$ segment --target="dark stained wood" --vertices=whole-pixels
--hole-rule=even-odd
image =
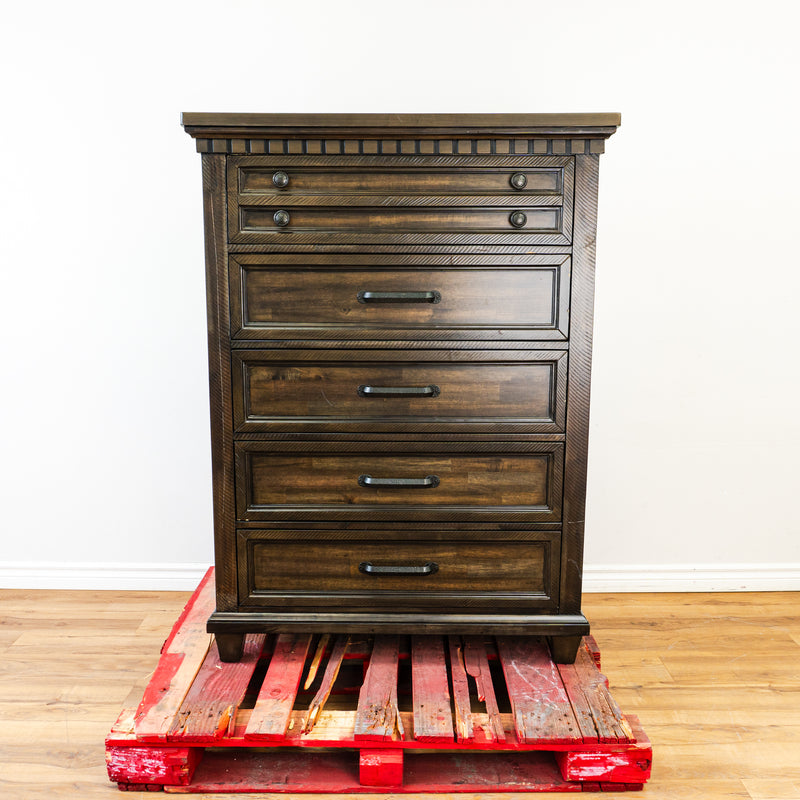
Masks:
[[[254,128],[270,130],[284,128],[293,130],[307,128],[331,129],[346,128],[359,130],[376,129],[389,132],[410,129],[444,129],[456,131],[485,129],[491,131],[525,130],[552,131],[566,128],[584,130],[595,127],[618,127],[622,121],[619,113],[547,113],[485,114],[440,113],[408,114],[355,113],[335,114],[192,112],[182,112],[181,123],[187,130],[198,128]]]
[[[291,714],[311,640],[311,636],[304,634],[283,634],[278,637],[263,684],[250,717],[245,734],[245,738],[265,740],[280,740],[285,737],[290,721]]]
[[[532,206],[522,198],[512,206],[495,208],[488,207],[460,209],[444,206],[427,206],[420,208],[387,208],[377,198],[375,205],[364,209],[341,206],[320,207],[299,205],[288,202],[276,202],[270,207],[240,205],[239,229],[231,234],[231,241],[257,241],[255,234],[290,236],[297,232],[352,231],[366,233],[372,230],[384,232],[418,232],[446,233],[463,231],[510,232],[514,230],[509,218],[511,210],[522,209],[528,220],[519,232],[562,233],[561,213],[559,208]],[[284,208],[290,212],[290,223],[282,229],[272,219],[276,211]]]
[[[405,542],[401,539],[392,539],[381,542],[318,542],[301,540],[265,540],[253,547],[252,566],[254,577],[252,592],[257,595],[268,592],[370,593],[372,602],[381,603],[379,595],[389,592],[485,594],[515,592],[522,596],[514,601],[523,605],[532,598],[541,601],[546,597],[546,559],[549,555],[546,543],[522,541],[424,542]],[[433,562],[437,570],[431,574],[366,574],[359,571],[359,564],[369,563],[379,569],[391,565],[417,568]]]
[[[359,695],[354,731],[354,740],[380,741],[403,740],[404,733],[397,702],[397,681],[399,650],[397,636],[375,636],[369,663]]]
[[[576,158],[576,195],[578,207],[575,231],[573,286],[571,296],[572,318],[570,337],[569,405],[567,411],[567,444],[565,457],[564,522],[561,573],[562,608],[565,613],[579,611],[581,601],[589,424],[589,412],[591,373],[597,204],[599,156],[587,155]]]
[[[556,442],[526,443],[519,453],[520,445],[508,444],[498,453],[469,453],[456,443],[433,447],[424,442],[370,443],[367,449],[354,445],[315,445],[312,452],[304,452],[308,443],[296,443],[288,454],[281,442],[242,441],[237,445],[238,515],[241,520],[271,519],[276,514],[284,518],[313,518],[315,509],[325,509],[327,518],[359,518],[368,513],[372,519],[388,518],[381,511],[391,512],[396,520],[399,512],[407,519],[469,517],[505,519],[524,518],[530,521],[557,521],[560,517],[562,444]],[[384,481],[398,479],[416,481],[414,486],[385,486]],[[375,482],[372,486],[358,483],[363,475]]]
[[[333,336],[350,339],[481,339],[534,340],[567,339],[568,333],[570,257],[562,254],[504,255],[459,254],[447,256],[432,254],[240,254],[230,257],[231,327],[236,339],[318,339]],[[361,291],[384,292],[439,292],[439,302],[393,303],[362,303],[358,298]]]
[[[221,658],[236,658],[241,633],[280,631],[414,633],[534,633],[549,636],[555,660],[570,661],[588,625],[580,612],[588,422],[598,155],[619,123],[619,115],[362,115],[188,114],[183,122],[204,160],[210,371],[218,600],[208,628],[218,633]],[[427,546],[442,561],[441,590],[415,589],[410,575],[359,590],[357,551],[370,552],[376,563],[389,555],[423,557]],[[453,570],[460,557],[485,573],[471,592]],[[502,524],[513,530],[548,533],[540,540],[494,537]],[[306,554],[305,574],[288,566],[303,559]],[[285,226],[274,221],[278,210],[288,213]],[[468,604],[459,617],[458,599]]]
[[[560,195],[563,190],[563,167],[559,166],[498,171],[493,169],[445,171],[441,170],[409,170],[331,171],[294,167],[288,172],[289,184],[284,188],[278,188],[273,181],[275,170],[258,166],[247,166],[245,162],[232,160],[232,165],[238,168],[238,174],[233,174],[240,200],[247,195],[263,195],[270,204],[292,201],[295,195],[308,196],[311,203],[318,196],[334,196],[339,204],[345,199],[341,196],[375,194],[392,196],[423,195],[462,195],[467,197],[474,194],[519,197],[530,195]],[[509,195],[510,180],[514,174],[523,174],[526,182],[525,187]]]
[[[308,351],[272,351],[244,350],[233,354],[234,417],[237,431],[244,433],[277,430],[408,430],[411,422],[414,429],[435,431],[472,429],[490,431],[562,432],[566,397],[566,353],[562,351],[494,351],[490,353],[472,353],[473,362],[453,363],[448,350],[437,353],[431,351],[410,358],[399,351],[370,351],[355,358],[351,351],[317,351],[320,361],[308,362]]]
[[[439,636],[422,636],[416,635],[411,637],[411,646],[414,738],[419,741],[432,742],[452,742],[454,738],[452,713],[444,645],[444,639]]]
[[[235,495],[232,483],[233,469],[233,455],[230,344],[227,336],[230,326],[226,244],[227,236],[225,156],[203,155],[203,196],[205,241],[211,434],[217,611],[235,610],[237,604],[235,568],[228,557],[235,546]]]
[[[581,741],[581,731],[557,669],[544,642],[534,637],[503,637],[496,639],[512,709],[517,737],[520,742],[550,742]]]

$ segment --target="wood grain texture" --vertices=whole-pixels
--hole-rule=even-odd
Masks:
[[[413,702],[413,735],[415,740],[426,742],[453,742],[454,736],[447,668],[445,656],[444,638],[436,636],[415,636],[411,637],[412,682]]]
[[[486,646],[484,638],[473,636],[465,636],[464,641],[464,662],[466,671],[475,681],[478,702],[485,703],[487,719],[487,724],[481,726],[483,735],[488,742],[506,742],[506,736],[497,701],[486,651]]]
[[[592,333],[594,302],[594,278],[596,239],[597,195],[599,159],[595,154],[576,157],[576,216],[574,240],[571,304],[572,323],[570,333],[570,372],[568,380],[567,441],[565,456],[564,519],[561,576],[562,609],[566,614],[579,610],[581,599],[588,447]]]
[[[543,522],[560,520],[561,467],[562,445],[556,442],[508,443],[499,452],[481,453],[482,445],[440,444],[435,446],[424,442],[369,443],[333,444],[305,442],[241,441],[236,446],[239,519],[245,520],[314,518],[324,509],[327,519],[484,519],[523,519]],[[365,475],[377,481],[397,478],[422,481],[432,476],[438,479],[423,487],[400,487],[384,488],[380,485],[359,485],[359,478]]]
[[[357,254],[241,254],[231,258],[231,322],[234,339],[271,339],[278,338],[317,339],[331,338],[412,339],[474,339],[533,340],[566,339],[568,334],[570,259],[562,254],[525,255]],[[359,291],[388,292],[439,292],[437,303],[359,303]]]
[[[311,636],[304,634],[283,634],[278,636],[263,685],[251,714],[245,733],[245,738],[266,741],[283,739],[289,726],[292,709],[300,682],[311,641]]]
[[[237,601],[235,572],[226,557],[234,546],[235,497],[233,483],[233,455],[230,345],[228,334],[230,327],[230,304],[228,292],[227,257],[225,246],[227,239],[227,226],[225,186],[225,160],[224,156],[204,155],[203,160],[203,188],[206,276],[212,465],[217,608],[221,611],[235,609]]]
[[[309,361],[309,351],[283,351],[243,350],[233,354],[233,386],[234,422],[238,433],[284,430],[313,432],[382,430],[443,432],[465,430],[495,432],[563,432],[566,395],[567,358],[564,351],[494,351],[476,355],[473,363],[452,363],[450,353],[430,351],[407,361],[399,351],[374,351],[356,355],[346,349],[317,352],[318,362]]]
[[[375,637],[369,663],[360,692],[354,730],[354,739],[361,741],[380,741],[404,739],[404,732],[397,701],[398,640],[396,636],[384,635]]]
[[[545,644],[532,637],[496,637],[498,652],[505,677],[512,709],[517,737],[520,742],[540,741],[544,742],[581,741],[581,733],[558,671]]]
[[[456,740],[461,743],[471,742],[474,738],[468,678],[465,665],[464,645],[461,636],[447,636],[449,658]]]
[[[204,661],[172,722],[168,738],[179,737],[182,741],[203,740],[221,737],[232,732],[235,716],[260,657],[265,639],[264,634],[251,634],[246,637],[243,656],[237,663],[222,665],[215,641],[212,645]]]
[[[191,686],[211,643],[211,637],[206,633],[203,620],[214,610],[215,599],[213,575],[210,569],[184,610],[163,647],[156,671],[135,713],[134,724],[137,737],[143,741],[157,742],[166,741],[174,718]]]

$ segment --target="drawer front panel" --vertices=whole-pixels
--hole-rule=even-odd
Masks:
[[[404,196],[453,194],[458,195],[505,194],[520,197],[532,194],[563,195],[563,166],[533,168],[475,169],[456,172],[444,170],[422,169],[377,169],[368,171],[336,170],[287,166],[284,170],[278,165],[271,167],[239,165],[234,180],[241,204],[250,203],[252,195],[279,198],[278,202],[291,202],[291,198],[319,195],[357,196],[370,194]],[[518,190],[515,184],[523,184]]]
[[[566,384],[566,353],[562,351],[458,353],[470,362],[436,361],[436,350],[417,354],[419,361],[407,362],[408,352],[378,351],[353,353],[346,351],[244,351],[234,352],[234,417],[237,431],[242,433],[275,430],[370,430],[491,431],[504,429],[554,433],[563,431]],[[475,362],[482,355],[488,360]]]
[[[396,244],[429,243],[567,244],[571,241],[574,165],[572,157],[546,156],[523,156],[508,158],[410,155],[390,157],[351,156],[297,157],[252,156],[230,157],[228,171],[229,240],[233,243],[274,243],[285,244],[365,242]]]
[[[393,606],[407,610],[409,606],[435,608],[447,605],[529,608],[552,608],[554,595],[553,578],[558,576],[560,532],[506,533],[479,541],[474,536],[442,541],[409,541],[394,533],[391,538],[352,540],[345,533],[340,540],[318,540],[312,532],[252,531],[238,531],[240,594],[244,604],[253,606],[306,607],[315,605],[360,607]]]
[[[309,452],[302,452],[301,443],[278,449],[276,443],[254,440],[237,443],[237,506],[240,519],[310,518],[323,513],[323,518],[426,519],[496,519],[517,518],[532,521],[558,521],[560,514],[563,445],[557,441],[505,446],[503,452],[475,453],[454,445],[434,447],[425,442],[367,443],[346,446],[351,452],[336,452],[336,446],[304,442]]]
[[[259,256],[241,254],[231,258],[231,322],[234,338],[453,338],[566,339],[568,332],[569,258],[565,256],[437,256],[398,257],[353,255]]]
[[[266,207],[241,206],[238,229],[243,234],[269,233],[283,235],[290,239],[292,233],[327,232],[342,232],[367,233],[376,229],[382,232],[411,232],[430,233],[473,232],[508,233],[518,229],[520,233],[562,233],[562,216],[560,207],[546,207],[526,206],[521,200],[513,210],[503,207],[457,208],[432,206],[420,208],[386,208],[384,204],[363,208],[331,206],[296,206],[286,203]],[[280,209],[288,212],[288,223],[283,225],[276,224],[275,215]],[[521,225],[511,224],[512,215],[518,209],[522,212]]]

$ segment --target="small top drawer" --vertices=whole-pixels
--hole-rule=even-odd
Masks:
[[[508,244],[565,244],[571,241],[573,177],[572,158],[552,156],[484,157],[464,156],[330,157],[310,156],[241,156],[228,159],[229,238],[232,243],[278,242],[282,244],[363,242],[402,243],[487,243]]]

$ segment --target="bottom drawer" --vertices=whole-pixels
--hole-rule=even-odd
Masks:
[[[418,531],[413,539],[397,531],[377,533],[368,538],[343,532],[313,531],[240,530],[238,534],[239,602],[242,607],[274,608],[282,610],[335,607],[366,611],[376,608],[419,612],[477,609],[529,612],[555,609],[560,551],[560,531],[538,531],[447,534],[447,538],[420,540]]]

